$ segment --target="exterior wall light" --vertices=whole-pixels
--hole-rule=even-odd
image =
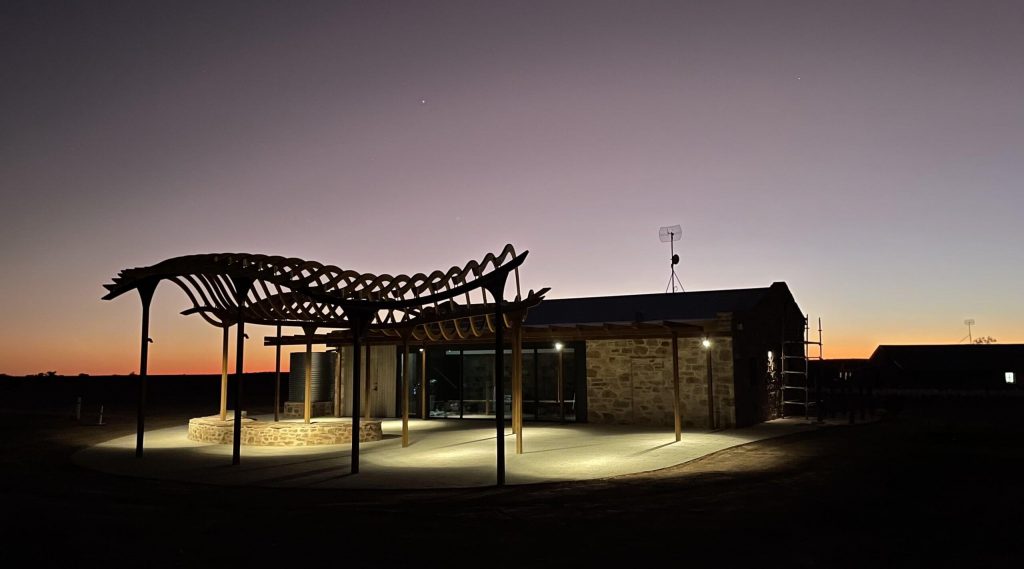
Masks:
[[[708,349],[710,348],[712,344],[710,340],[708,338],[704,338],[703,340],[702,338],[701,344],[703,348]]]
[[[555,350],[560,351],[562,350],[564,346],[562,342],[555,342],[554,346]]]

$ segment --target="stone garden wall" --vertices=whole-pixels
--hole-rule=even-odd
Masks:
[[[242,423],[241,434],[241,444],[259,446],[306,446],[339,444],[351,442],[352,430],[352,421],[347,419],[306,423],[291,421],[283,422],[261,421],[245,418]],[[221,444],[231,444],[233,440],[233,420],[221,421],[217,415],[190,419],[187,438],[194,441]],[[360,442],[383,440],[381,421],[362,419],[360,423]]]

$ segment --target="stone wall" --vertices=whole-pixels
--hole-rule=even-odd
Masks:
[[[241,434],[241,444],[257,446],[306,446],[339,444],[351,442],[352,422],[347,419],[306,423],[302,422],[271,422],[243,419]],[[233,440],[233,420],[221,421],[219,415],[190,419],[187,438],[194,441],[221,444],[231,444]],[[383,440],[381,424],[380,420],[370,420],[362,419],[360,423],[360,442]]]
[[[282,415],[286,418],[304,418],[305,414],[305,408],[304,401],[286,401],[283,407],[283,411]],[[334,408],[333,401],[314,401],[311,405],[311,417],[332,416]]]
[[[588,421],[594,423],[647,424],[670,427],[674,424],[671,343],[671,338],[633,340],[587,340],[587,373]],[[684,427],[705,428],[709,426],[707,396],[707,354],[699,338],[679,338],[678,343],[681,418]],[[729,428],[735,425],[732,343],[729,337],[715,337],[711,348],[714,391],[718,427]]]

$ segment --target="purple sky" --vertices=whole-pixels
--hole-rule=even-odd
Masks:
[[[974,334],[1024,342],[1024,183],[1024,2],[957,2],[513,2],[496,2],[5,2],[0,9],[0,187],[0,259],[2,266],[0,372],[124,373],[137,368],[139,303],[132,296],[104,303],[102,287],[119,269],[197,252],[257,252],[302,257],[367,272],[417,272],[463,263],[509,243],[532,252],[522,272],[526,288],[552,287],[550,298],[665,291],[669,249],[656,238],[661,225],[682,224],[680,277],[686,290],[755,287],[786,280],[803,310],[825,323],[826,356],[866,357],[878,343],[957,342],[967,334],[964,318],[975,318]],[[195,318],[176,315],[188,302],[175,288],[164,286],[154,304],[152,372],[219,371],[219,332]],[[272,368],[272,351],[258,347],[267,329],[254,329],[249,368]]]

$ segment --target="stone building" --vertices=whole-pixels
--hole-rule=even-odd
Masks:
[[[782,354],[782,341],[799,342],[804,338],[804,316],[785,283],[779,282],[763,288],[547,300],[529,312],[525,327],[546,330],[554,337],[571,334],[578,343],[576,363],[581,372],[577,391],[585,394],[584,412],[575,419],[588,422],[663,425],[673,425],[673,379],[672,336],[676,337],[681,421],[685,427],[740,427],[772,418],[775,407],[771,401],[772,369]],[[710,380],[713,405],[708,405]]]
[[[763,288],[559,299],[549,299],[528,311],[523,327],[523,418],[528,421],[556,421],[673,426],[674,384],[672,346],[676,344],[681,426],[695,428],[726,428],[749,425],[772,418],[777,406],[772,401],[773,366],[778,366],[784,340],[798,343],[804,335],[804,316],[785,283],[779,282]],[[494,355],[493,344],[447,341],[416,346],[410,355],[410,416],[445,418],[493,418],[495,414]],[[374,418],[400,415],[402,354],[392,346],[376,345],[369,348],[370,369],[366,371],[363,409],[370,408]],[[341,393],[351,393],[351,346],[341,346]],[[511,393],[512,352],[509,347],[504,358],[505,394]],[[351,413],[351,402],[341,396],[342,413]],[[510,395],[505,397],[506,417],[511,411]]]

